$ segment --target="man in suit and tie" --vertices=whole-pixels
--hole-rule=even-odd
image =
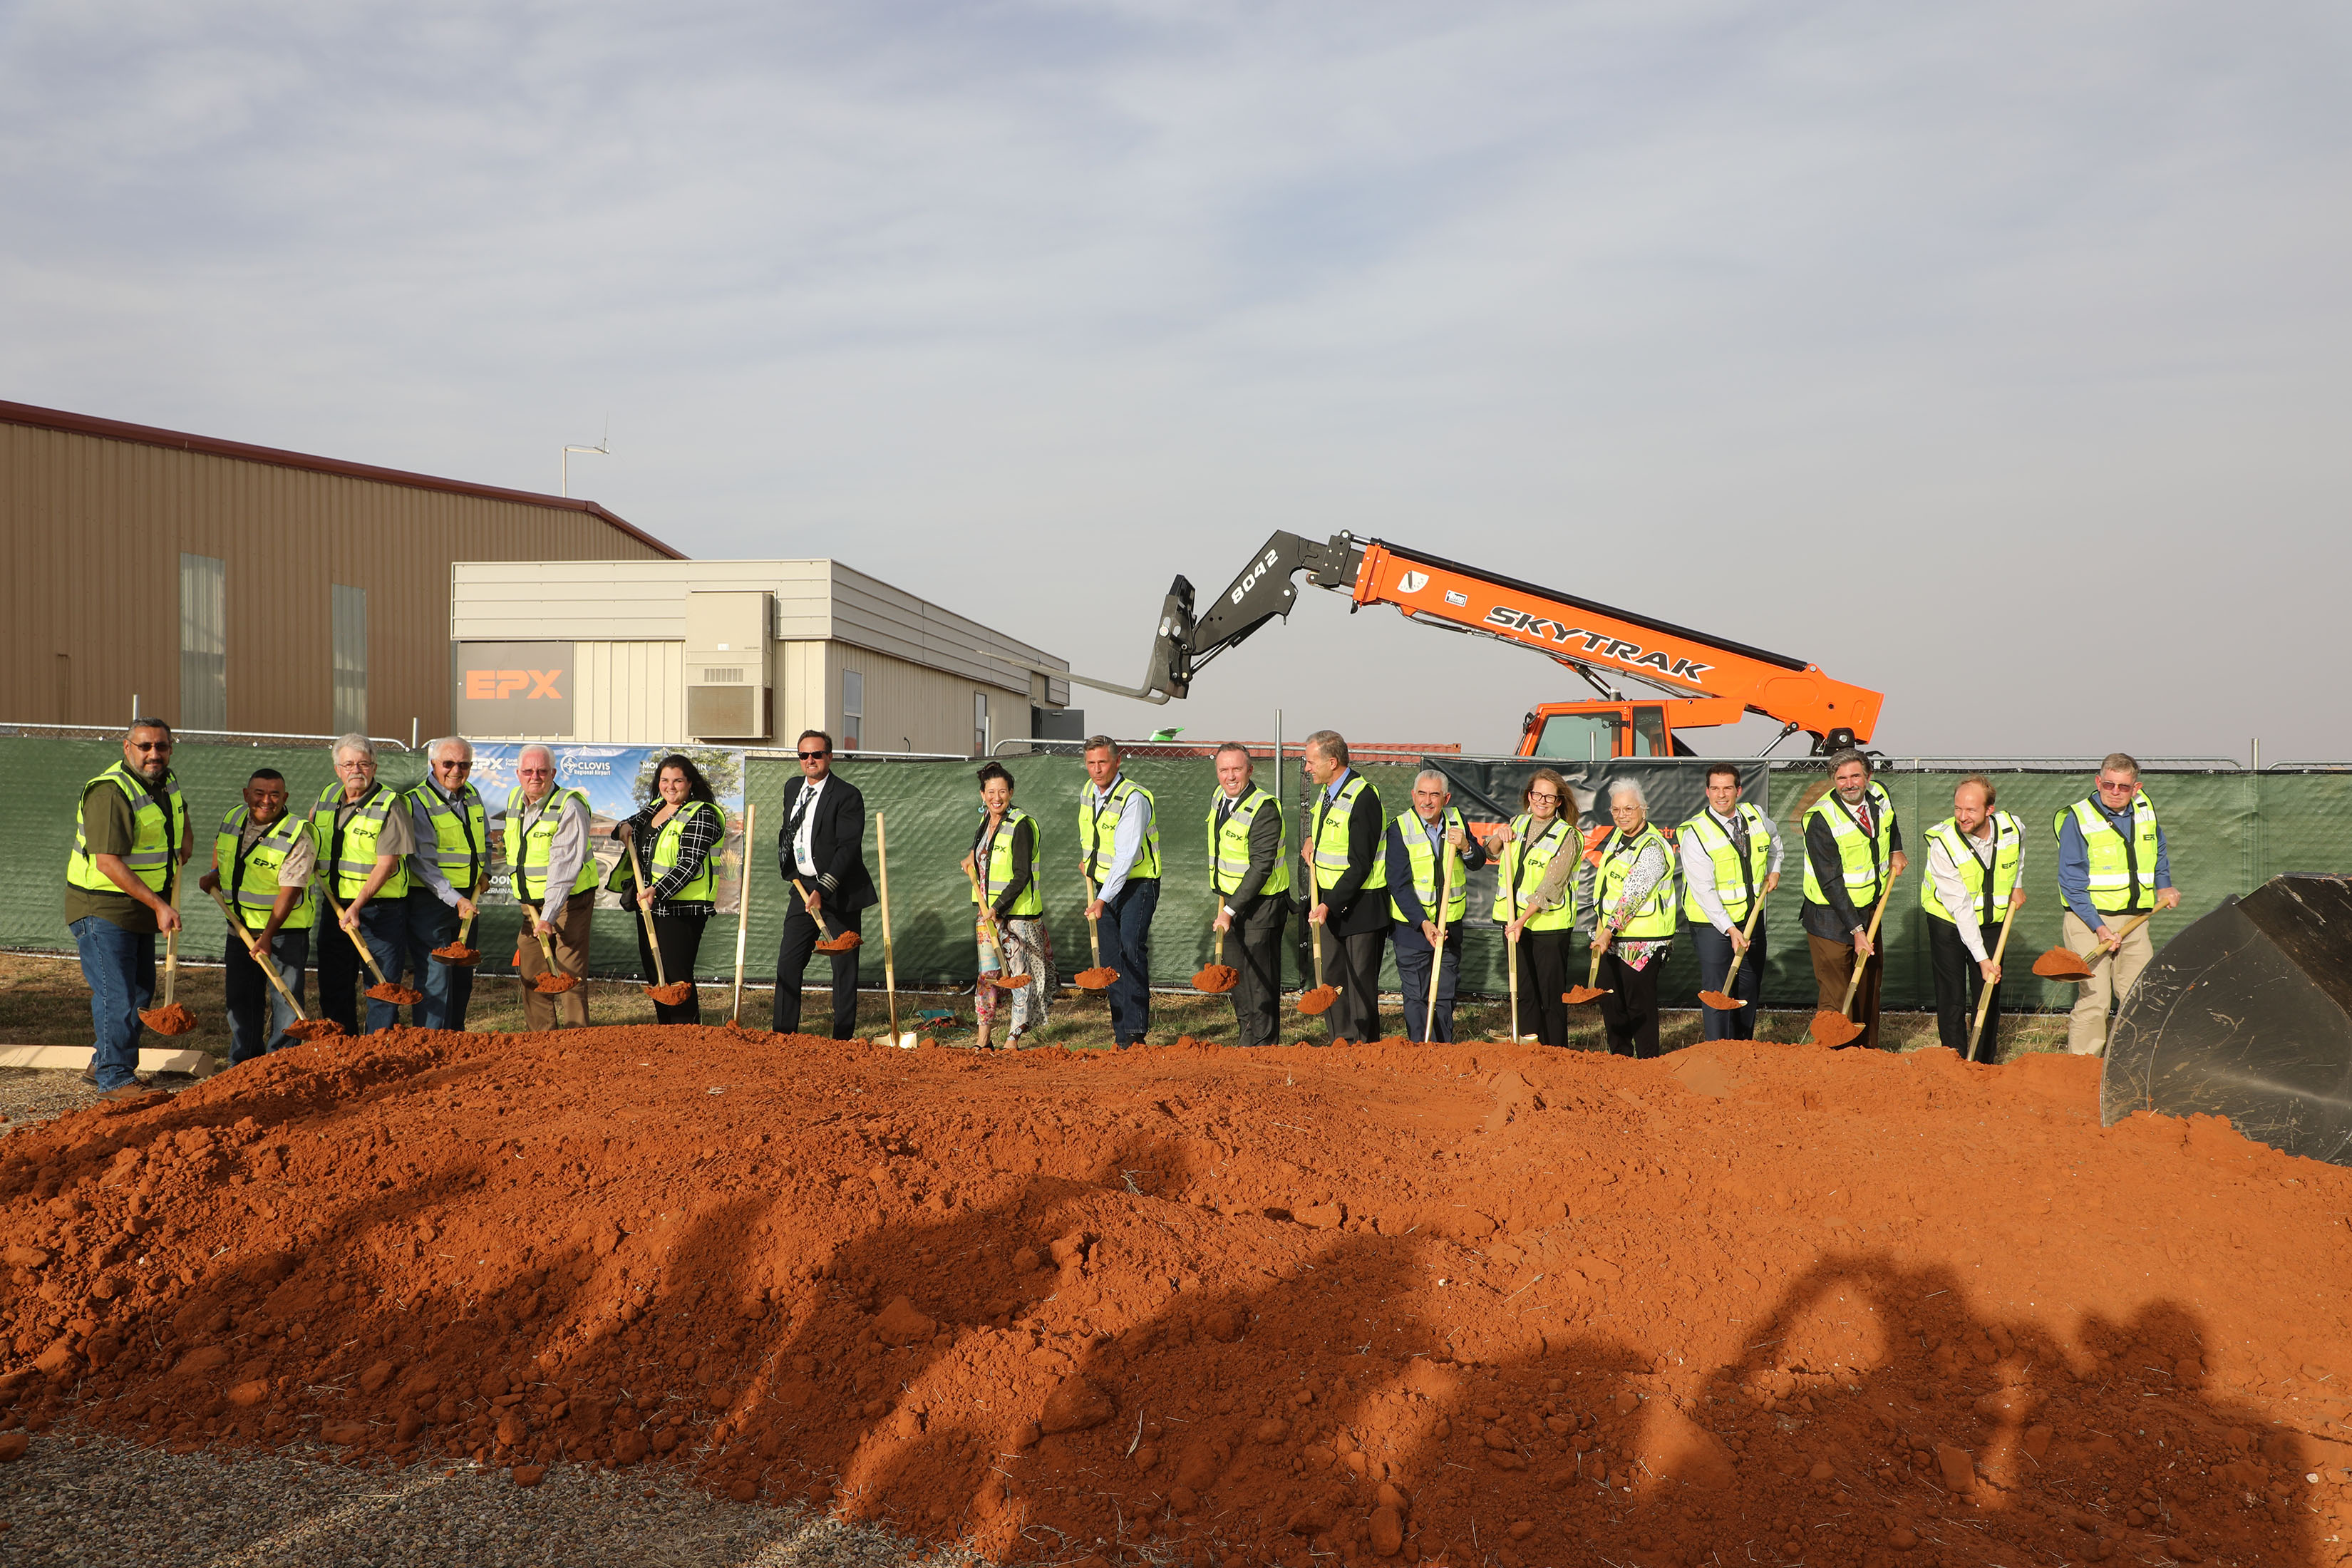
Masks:
[[[1379,977],[1391,921],[1386,860],[1381,852],[1384,819],[1380,797],[1368,780],[1350,767],[1347,743],[1336,731],[1319,730],[1306,738],[1303,767],[1312,785],[1301,855],[1310,877],[1307,921],[1324,929],[1325,981],[1337,986],[1340,995],[1325,1016],[1332,1041],[1372,1042],[1380,1038]]]
[[[831,777],[832,739],[824,731],[812,730],[802,732],[795,748],[803,776],[785,791],[778,845],[780,868],[787,888],[793,890],[780,942],[772,1028],[778,1033],[799,1033],[803,974],[820,937],[819,911],[836,935],[861,931],[862,911],[877,899],[862,853],[866,815],[862,794],[845,780]],[[830,954],[833,977],[832,1037],[850,1039],[855,1034],[859,951],[853,948]]]

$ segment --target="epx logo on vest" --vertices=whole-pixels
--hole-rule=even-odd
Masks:
[[[563,736],[573,732],[574,644],[567,643],[457,643],[453,645],[453,715],[457,733],[479,736]]]

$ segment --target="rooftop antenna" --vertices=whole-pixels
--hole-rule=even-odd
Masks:
[[[609,456],[609,411],[605,422],[604,435],[595,446],[568,445],[562,448],[561,484],[560,494],[568,499],[568,458],[574,453],[592,453]]]

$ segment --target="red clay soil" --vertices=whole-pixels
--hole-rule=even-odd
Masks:
[[[1938,1564],[2161,1561],[2305,1565],[2346,1562],[2352,1172],[2275,1154],[2206,1121],[2095,1125],[2095,1063],[2044,1056],[1990,1069],[1953,1058],[1717,1043],[1649,1063],[1489,1045],[987,1056],[673,1027],[485,1037],[408,1032],[289,1049],[171,1098],[102,1106],[0,1140],[1,1404],[37,1433],[64,1415],[180,1449],[324,1441],[360,1461],[469,1455],[533,1484],[549,1462],[671,1465],[741,1500],[806,1497],[1010,1560],[1258,1563]]]

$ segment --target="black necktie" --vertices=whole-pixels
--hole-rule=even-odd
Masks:
[[[1216,819],[1216,830],[1221,834],[1232,813],[1233,807],[1230,797],[1222,797],[1219,803]]]

